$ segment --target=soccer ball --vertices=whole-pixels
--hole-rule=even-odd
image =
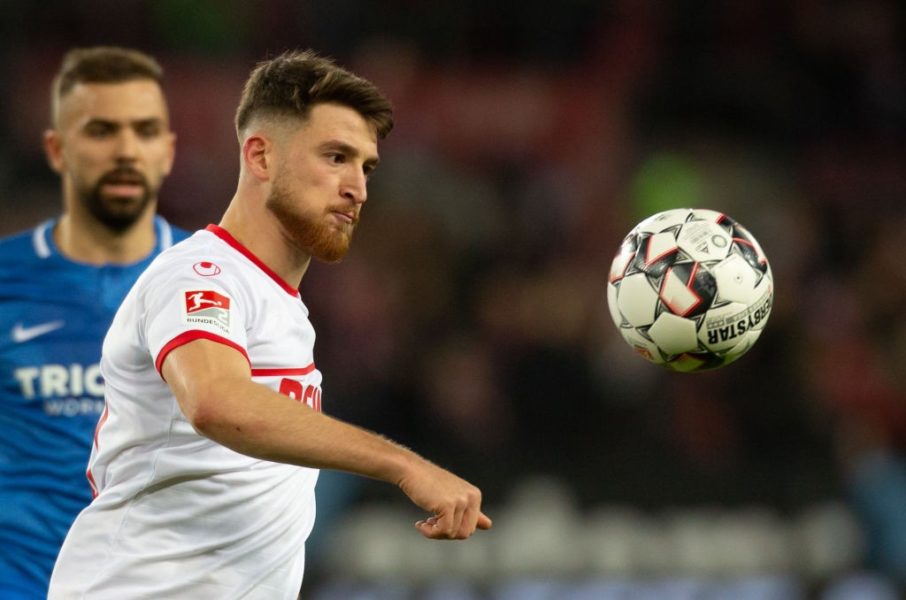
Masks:
[[[623,338],[639,354],[650,361],[676,371],[691,372],[719,368],[735,361],[751,348],[762,333],[771,311],[774,289],[771,267],[759,244],[749,231],[726,215],[708,209],[674,209],[658,213],[641,221],[625,238],[612,263],[607,288],[607,296],[610,313]]]

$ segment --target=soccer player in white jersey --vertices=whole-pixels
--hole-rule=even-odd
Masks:
[[[51,581],[50,598],[202,598],[289,599],[297,597],[303,574],[304,542],[314,522],[314,487],[319,468],[338,469],[396,484],[427,516],[415,524],[420,534],[433,539],[463,539],[492,524],[481,508],[481,492],[466,481],[381,436],[322,414],[321,376],[313,361],[314,332],[297,289],[312,258],[335,262],[345,254],[365,200],[368,176],[378,163],[377,143],[393,128],[390,104],[371,83],[310,52],[291,52],[257,65],[246,83],[235,120],[241,148],[238,189],[219,225],[212,225],[157,258],[128,294],[105,340],[101,369],[106,382],[106,410],[99,421],[88,474],[98,496],[77,518],[60,552]]]

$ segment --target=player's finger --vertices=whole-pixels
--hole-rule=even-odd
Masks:
[[[451,528],[448,533],[450,538],[457,538],[461,536],[461,533],[466,522],[469,517],[468,504],[457,505],[454,511],[454,515],[451,524]]]
[[[424,537],[431,539],[448,539],[450,536],[444,533],[438,525],[439,520],[437,516],[433,516],[426,519],[420,520],[415,523],[415,526]],[[474,528],[466,528],[460,530],[460,539],[464,539],[470,536],[476,528],[480,530],[489,530],[493,526],[493,522],[488,516],[479,511]],[[468,529],[467,533],[464,529]]]
[[[419,520],[414,523],[415,528],[419,530],[420,532],[424,532],[427,528],[427,521],[423,519]]]
[[[477,518],[477,513],[474,509],[467,507],[464,512],[458,528],[452,537],[456,539],[468,539],[475,530],[475,526]]]
[[[458,528],[458,519],[461,519],[461,513],[457,515],[458,510],[448,510],[438,513],[437,518],[434,524],[436,539],[450,538],[454,535]]]
[[[436,516],[433,516],[426,519],[422,520],[416,522],[415,526],[424,537],[431,539],[442,539],[447,537],[441,528],[440,523],[441,519]]]
[[[428,525],[425,520],[421,520],[416,522],[415,526],[422,536],[426,538],[433,539],[436,534],[433,525]]]

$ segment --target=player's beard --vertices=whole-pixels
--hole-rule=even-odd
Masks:
[[[78,189],[78,193],[81,200],[93,217],[99,222],[113,232],[121,233],[127,230],[144,214],[152,200],[156,195],[157,189],[152,190],[143,174],[133,169],[118,169],[104,174],[92,187]],[[142,187],[143,191],[138,197],[120,197],[105,195],[102,188],[106,184],[125,180]]]
[[[319,221],[299,213],[293,194],[277,181],[275,181],[265,206],[276,216],[298,249],[323,262],[332,263],[340,261],[348,251],[356,221],[351,224],[345,232],[329,224],[326,219]]]

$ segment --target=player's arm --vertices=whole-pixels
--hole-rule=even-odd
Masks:
[[[415,524],[422,534],[430,538],[466,538],[477,529],[491,528],[491,520],[481,512],[481,493],[476,487],[405,448],[383,437],[312,410],[307,406],[252,381],[249,364],[241,353],[223,344],[202,339],[180,346],[166,356],[161,371],[188,420],[200,434],[237,452],[262,459],[311,467],[341,470],[393,483],[399,486],[413,502],[434,516]]]

